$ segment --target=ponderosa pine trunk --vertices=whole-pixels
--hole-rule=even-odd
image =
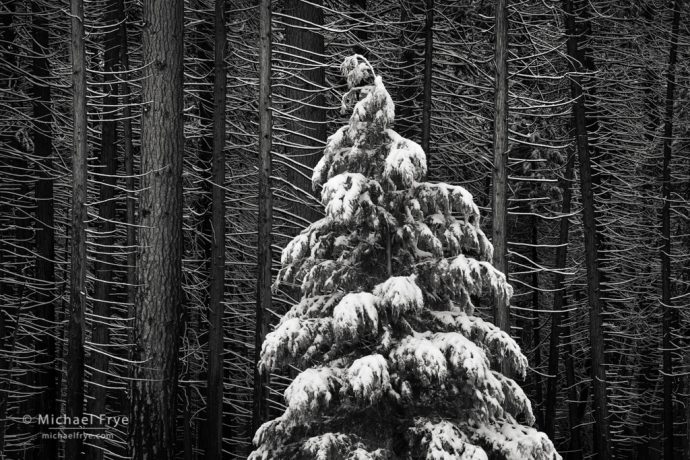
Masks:
[[[213,153],[211,169],[212,177],[212,222],[211,277],[209,291],[209,346],[207,392],[207,430],[206,459],[219,460],[223,458],[222,449],[223,427],[223,326],[225,266],[225,194],[224,190],[225,174],[225,158],[224,154],[225,132],[226,80],[225,53],[226,43],[225,20],[225,0],[215,0],[214,36],[214,67],[215,71],[213,91],[214,106],[213,113]]]
[[[678,323],[678,314],[671,304],[671,197],[672,191],[670,166],[672,157],[673,126],[677,54],[679,31],[681,0],[675,0],[674,5],[666,87],[663,148],[662,191],[661,232],[662,246],[660,250],[661,274],[661,300],[660,305],[662,313],[662,360],[663,382],[663,433],[664,459],[674,459],[674,396],[673,392],[674,384],[673,349],[675,345],[672,339],[675,327]]]
[[[508,69],[507,65],[508,31],[507,0],[497,0],[495,6],[495,84],[493,149],[494,153],[492,214],[493,218],[492,231],[492,242],[494,247],[493,264],[496,269],[508,276],[507,248],[507,176],[508,146]],[[510,312],[508,304],[502,305],[498,303],[494,307],[494,323],[501,329],[510,334]]]
[[[571,71],[570,80],[571,97],[573,101],[572,109],[576,149],[578,154],[582,205],[585,260],[587,275],[587,298],[589,306],[589,330],[595,427],[593,431],[595,456],[600,460],[607,460],[610,456],[610,437],[608,420],[607,391],[607,382],[605,366],[601,289],[598,256],[598,236],[594,205],[594,199],[592,187],[592,171],[589,148],[585,101],[580,77],[578,73],[582,72],[582,63],[585,59],[584,53],[579,50],[578,37],[573,10],[572,0],[563,0],[563,6],[567,40],[567,52]]]
[[[139,205],[139,257],[137,269],[138,284],[135,304],[134,331],[137,356],[132,393],[132,416],[131,421],[133,458],[137,460],[150,459],[173,459],[177,452],[175,444],[177,373],[179,338],[179,318],[181,314],[182,252],[182,193],[183,121],[183,40],[184,2],[180,0],[148,0],[143,2],[143,59],[146,65],[142,88],[141,166],[141,189]]]
[[[71,49],[73,105],[73,121],[74,125],[72,155],[72,195],[70,281],[70,302],[68,318],[68,331],[66,365],[67,369],[66,408],[66,415],[71,418],[79,418],[83,416],[84,392],[84,312],[86,304],[86,227],[87,214],[86,205],[88,145],[87,140],[87,115],[85,50],[84,41],[84,19],[83,0],[71,0]],[[65,457],[71,459],[83,458],[83,439],[76,437],[68,439],[65,444]]]
[[[259,182],[258,252],[257,265],[257,296],[255,325],[253,403],[252,434],[269,418],[268,404],[269,384],[269,376],[267,372],[260,372],[258,365],[261,347],[268,330],[268,318],[267,314],[271,307],[272,299],[271,287],[272,281],[271,275],[272,257],[271,247],[272,215],[272,194],[271,183],[272,161],[271,151],[272,145],[271,80],[271,0],[261,0],[259,7],[260,22],[259,29],[259,168]]]

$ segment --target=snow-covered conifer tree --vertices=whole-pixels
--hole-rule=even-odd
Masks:
[[[320,189],[327,216],[309,226],[285,247],[278,281],[301,282],[302,300],[291,308],[263,344],[260,365],[264,373],[291,365],[304,369],[285,391],[286,410],[281,416],[264,424],[256,433],[251,459],[516,459],[560,459],[548,437],[529,426],[534,422],[530,401],[515,382],[498,371],[507,362],[515,375],[524,375],[528,364],[518,345],[507,334],[473,314],[473,299],[482,298],[489,302],[509,302],[512,291],[503,274],[491,267],[492,246],[479,226],[479,213],[470,193],[462,187],[426,182],[426,155],[418,144],[393,132],[394,104],[382,81],[363,56],[347,57],[341,68],[350,88],[343,98],[343,111],[354,105],[348,124],[329,137],[323,157],[312,174],[314,187]]]

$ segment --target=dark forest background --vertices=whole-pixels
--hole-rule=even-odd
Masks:
[[[507,248],[506,272],[515,291],[510,312],[510,330],[529,358],[531,369],[522,385],[532,401],[539,429],[547,433],[564,458],[690,458],[690,54],[689,6],[680,0],[527,0],[507,2],[507,42],[496,50],[496,3],[482,0],[312,0],[245,1],[3,0],[0,11],[0,458],[68,458],[82,446],[90,459],[129,458],[127,427],[109,427],[113,439],[72,442],[41,439],[41,425],[21,422],[24,414],[130,414],[157,389],[138,383],[150,379],[139,359],[158,340],[161,363],[178,381],[165,389],[176,401],[160,419],[175,439],[179,458],[247,458],[256,423],[279,412],[288,375],[273,375],[267,387],[255,375],[256,344],[299,295],[296,286],[269,292],[283,246],[323,211],[311,188],[311,172],[329,136],[343,123],[339,99],[346,87],[338,69],[345,56],[361,53],[378,70],[396,104],[396,131],[422,144],[429,160],[428,179],[467,187],[482,211],[484,232],[491,236],[497,185],[506,187],[507,218],[501,225]],[[493,140],[502,112],[495,103],[496,69],[507,63],[507,162],[503,174],[494,175],[498,146]],[[168,244],[149,231],[151,218],[171,214]],[[260,8],[271,25],[270,46],[260,46]],[[272,140],[271,171],[260,153],[261,137]],[[268,101],[273,123],[260,123],[260,102]],[[486,304],[480,314],[492,318]]]

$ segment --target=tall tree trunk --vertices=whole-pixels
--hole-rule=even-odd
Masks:
[[[214,82],[213,142],[212,175],[212,223],[211,278],[209,290],[209,346],[207,394],[207,417],[208,425],[206,459],[222,459],[223,417],[223,326],[225,266],[225,207],[224,202],[225,160],[224,151],[225,137],[226,77],[225,56],[226,39],[225,24],[225,0],[216,0],[214,27],[215,31],[214,62],[215,75]]]
[[[494,152],[493,178],[492,241],[494,248],[493,263],[496,269],[508,276],[507,249],[507,174],[506,170],[508,158],[508,76],[507,61],[508,33],[507,0],[497,0],[495,6],[495,94],[493,146]],[[510,312],[508,303],[504,304],[497,303],[494,307],[494,314],[495,324],[501,329],[510,334]]]
[[[564,282],[565,276],[563,272],[565,268],[568,248],[572,194],[572,186],[575,158],[574,154],[570,154],[566,165],[565,176],[561,181],[561,187],[563,191],[562,206],[561,212],[562,216],[559,225],[559,238],[555,258],[554,293],[552,313],[552,322],[549,349],[547,390],[546,394],[544,431],[549,438],[553,440],[555,433],[556,411],[559,370],[560,339],[562,334],[562,324],[564,319],[565,291]]]
[[[268,418],[268,393],[269,377],[268,373],[260,373],[257,365],[260,357],[260,350],[268,328],[268,319],[266,314],[271,307],[271,277],[272,255],[271,251],[272,205],[271,173],[272,169],[271,153],[272,143],[271,86],[271,0],[261,0],[259,6],[260,14],[259,37],[259,185],[258,254],[257,292],[254,369],[254,380],[252,430],[254,433]]]
[[[292,61],[294,76],[288,80],[286,94],[292,119],[288,124],[290,132],[287,140],[289,157],[309,169],[287,164],[286,177],[289,183],[295,185],[305,197],[312,195],[311,170],[320,158],[326,139],[326,113],[324,93],[325,83],[325,69],[319,64],[323,61],[324,49],[324,37],[320,31],[314,31],[313,28],[323,24],[323,0],[315,0],[311,2],[303,0],[285,0],[285,42]],[[299,197],[288,205],[293,214],[304,219],[298,226],[304,226],[319,218],[319,214],[302,202],[308,202]]]
[[[671,195],[672,191],[670,165],[672,157],[672,144],[676,70],[680,18],[681,0],[674,0],[674,6],[668,67],[664,123],[663,154],[662,185],[662,196],[663,202],[661,214],[661,220],[662,246],[660,251],[661,269],[662,350],[663,390],[663,420],[664,458],[670,459],[674,458],[674,401],[673,389],[674,385],[673,352],[674,343],[672,339],[674,325],[678,325],[678,316],[671,304]]]
[[[116,114],[112,113],[117,105],[119,89],[113,73],[119,69],[121,40],[119,22],[125,19],[120,0],[111,0],[105,5],[104,22],[109,29],[104,34],[104,62],[103,103],[101,129],[100,162],[97,176],[100,184],[99,199],[99,230],[101,234],[99,241],[100,253],[95,264],[95,291],[94,314],[99,318],[108,318],[110,314],[110,300],[113,266],[112,248],[114,241],[116,210],[114,201],[117,169],[117,131],[118,123]],[[106,354],[95,349],[92,353],[93,383],[90,393],[89,410],[90,414],[106,414],[109,358]],[[107,346],[109,342],[109,326],[105,320],[97,319],[94,323],[92,338],[93,343]],[[103,459],[103,439],[99,438],[92,441],[87,451],[87,458],[97,460]]]
[[[426,154],[427,160],[427,170],[430,170],[430,161],[431,157],[430,144],[431,121],[432,86],[433,64],[433,33],[434,11],[434,0],[426,0],[425,48],[424,56],[425,60],[422,117],[422,127],[421,146]]]
[[[85,61],[83,0],[71,0],[71,49],[74,129],[72,163],[73,178],[72,193],[71,271],[70,276],[70,308],[68,322],[68,341],[66,407],[67,417],[82,417],[84,400],[84,313],[86,301],[86,253],[85,228],[87,217],[86,205],[88,144],[87,143],[87,125],[86,74]],[[66,440],[65,457],[72,459],[83,458],[83,441],[79,436]]]
[[[593,432],[594,438],[594,449],[599,460],[607,460],[610,456],[610,436],[608,424],[607,389],[607,381],[605,369],[604,341],[602,323],[602,306],[597,244],[597,232],[592,185],[592,176],[584,96],[581,84],[581,79],[577,73],[582,71],[582,62],[584,58],[578,48],[578,38],[573,11],[572,0],[564,0],[563,5],[567,38],[567,51],[571,68],[571,96],[573,100],[573,118],[578,156],[583,209],[583,225],[585,253],[585,261],[587,270],[588,302],[590,307],[589,332],[591,351],[595,427]]]
[[[179,317],[181,313],[182,196],[183,118],[183,40],[184,2],[180,0],[148,0],[143,2],[143,59],[147,66],[142,85],[143,109],[141,135],[141,159],[140,230],[139,263],[137,269],[138,285],[135,304],[135,344],[138,354],[132,394],[132,446],[134,459],[174,459],[176,452],[175,439],[178,347],[179,343]]]
[[[41,158],[38,168],[35,190],[36,208],[36,225],[35,240],[36,244],[35,275],[42,288],[39,292],[36,313],[43,323],[42,328],[46,332],[39,336],[36,349],[41,351],[45,361],[40,365],[44,368],[38,375],[36,386],[43,389],[38,406],[39,413],[57,413],[57,373],[54,335],[50,332],[55,326],[55,244],[52,165],[52,117],[50,109],[51,97],[51,89],[46,80],[50,73],[47,56],[49,52],[49,33],[44,7],[36,2],[31,2],[34,59],[32,65],[32,72],[35,78],[32,90],[34,99],[33,106],[34,127],[32,134],[35,156]],[[48,460],[57,458],[57,440],[45,438],[41,440],[39,455]]]

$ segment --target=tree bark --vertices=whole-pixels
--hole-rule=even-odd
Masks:
[[[678,315],[671,304],[671,195],[672,191],[670,166],[672,157],[673,124],[677,54],[680,18],[681,0],[675,0],[674,5],[667,77],[664,124],[663,153],[662,186],[661,232],[662,246],[660,250],[661,276],[662,345],[663,399],[663,432],[664,458],[669,459],[674,458],[674,400],[673,389],[674,385],[673,350],[675,345],[672,339],[674,327],[678,322]]]
[[[271,154],[272,142],[271,85],[271,0],[261,0],[259,5],[260,13],[259,41],[259,197],[257,291],[254,361],[254,380],[252,432],[256,431],[268,418],[268,396],[269,374],[260,372],[257,365],[260,358],[260,350],[268,328],[266,312],[271,308],[271,274],[272,256],[271,252],[272,204],[271,174],[272,168]]]
[[[209,351],[207,409],[207,419],[208,425],[206,459],[222,459],[223,417],[223,326],[225,266],[225,193],[223,188],[225,180],[225,159],[224,155],[225,133],[226,81],[225,53],[226,45],[225,18],[225,0],[216,0],[215,5],[214,36],[215,40],[214,53],[214,67],[215,71],[214,86],[213,141],[212,174],[212,221],[211,280],[209,290]]]
[[[134,459],[173,459],[177,452],[175,445],[177,366],[179,342],[179,317],[181,313],[182,196],[183,118],[183,42],[184,4],[182,0],[148,0],[143,2],[143,59],[147,66],[142,86],[141,171],[139,263],[137,269],[138,286],[136,295],[134,325],[137,356],[132,394],[132,446]]]
[[[595,427],[593,432],[594,438],[594,449],[598,459],[605,460],[610,457],[610,437],[608,421],[607,392],[607,381],[605,367],[604,341],[602,323],[602,306],[597,241],[598,237],[592,187],[592,175],[586,117],[586,109],[583,90],[578,72],[582,72],[582,62],[585,58],[578,48],[578,38],[573,11],[572,0],[564,0],[563,5],[567,38],[567,51],[571,68],[571,96],[574,102],[572,110],[578,156],[583,210],[583,225],[586,269],[587,269],[588,301],[590,307],[589,332],[591,351],[591,362]]]
[[[496,269],[508,276],[507,250],[507,175],[506,169],[508,158],[508,76],[507,61],[508,33],[507,0],[497,0],[495,7],[495,94],[493,147],[494,151],[492,215],[493,219],[492,230],[492,241],[494,248],[493,264]],[[510,334],[510,308],[508,302],[504,305],[498,303],[494,307],[494,317],[496,326]]]
[[[83,413],[84,395],[84,313],[86,301],[86,253],[85,228],[87,217],[86,205],[88,144],[87,143],[87,125],[86,74],[85,61],[83,0],[71,0],[71,47],[74,133],[73,138],[72,169],[73,173],[72,196],[71,270],[70,275],[70,308],[68,322],[68,332],[66,410],[68,418],[81,417]],[[83,458],[83,440],[78,437],[66,440],[65,457],[72,459]]]

